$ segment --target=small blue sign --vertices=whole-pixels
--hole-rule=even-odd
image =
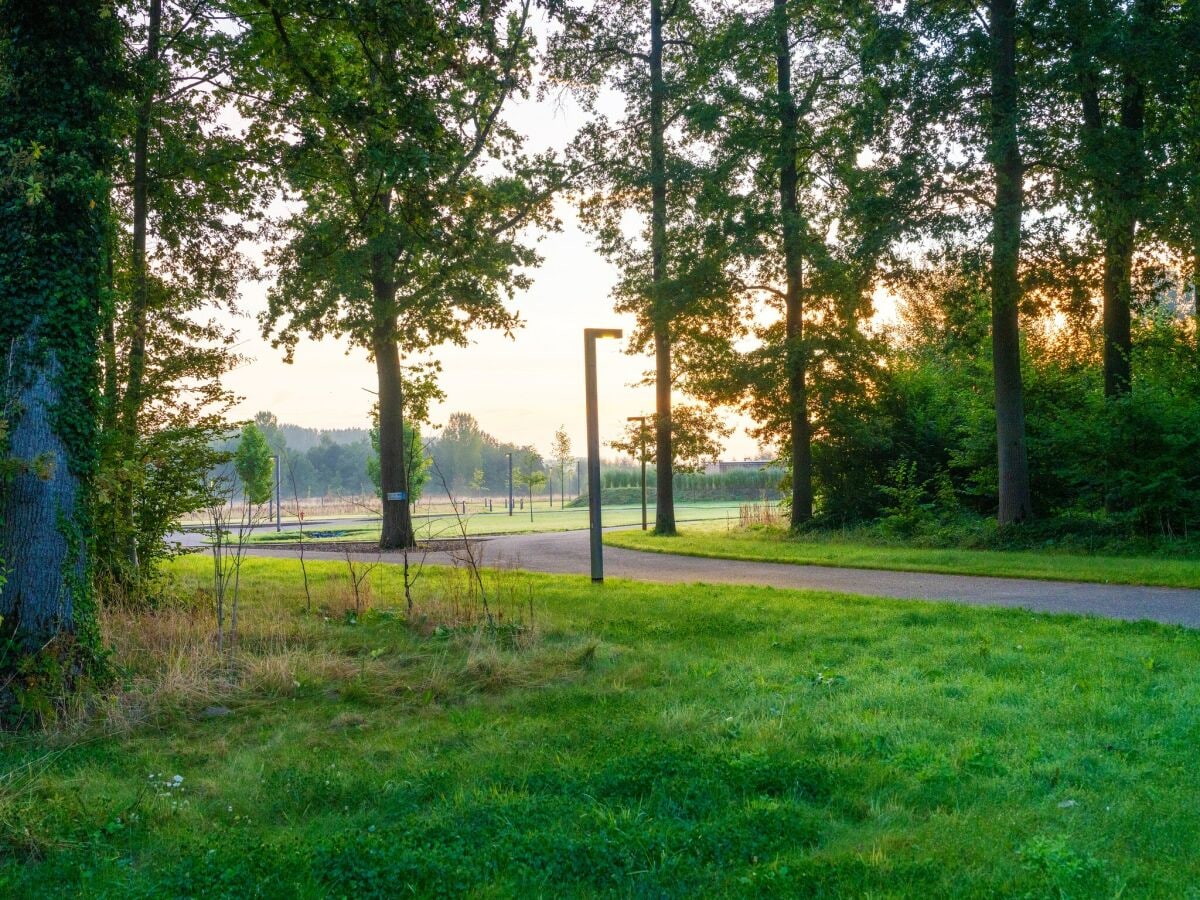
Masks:
[[[407,493],[403,491],[396,492],[388,492],[386,496],[389,501],[402,501],[407,499]]]

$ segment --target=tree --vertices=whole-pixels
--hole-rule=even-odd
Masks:
[[[477,468],[473,473],[469,486],[477,496],[488,491],[484,472],[482,468]]]
[[[1034,180],[1036,203],[1031,203],[1027,182],[1032,163],[1026,161],[1024,147],[1045,148],[1052,145],[1051,136],[1060,117],[1045,84],[1044,73],[1034,66],[1033,32],[1025,9],[1015,0],[990,0],[985,19],[972,4],[933,5],[917,9],[913,23],[922,51],[909,87],[910,105],[924,111],[923,118],[943,122],[939,140],[912,133],[910,141],[923,144],[940,169],[928,169],[930,182],[924,195],[927,203],[945,211],[933,220],[933,232],[956,253],[966,246],[989,246],[993,401],[998,469],[997,521],[1002,525],[1018,524],[1032,515],[1021,364],[1020,317],[1023,297],[1022,254],[1030,249],[1025,239],[1025,220],[1033,210],[1043,212],[1054,205],[1048,178]],[[1041,226],[1051,241],[1056,231],[1046,226],[1047,216]]]
[[[66,679],[91,670],[98,647],[93,589],[89,577],[92,548],[92,504],[88,488],[96,467],[96,395],[98,339],[104,295],[109,179],[114,153],[111,113],[117,100],[120,27],[108,3],[97,0],[15,2],[0,3],[0,273],[0,344],[8,358],[4,408],[10,411],[6,454],[25,460],[45,459],[45,466],[20,470],[0,494],[0,556],[8,566],[0,597],[0,667],[6,676],[29,654],[47,653],[60,658]],[[0,706],[12,700],[8,678],[2,678]]]
[[[572,444],[569,436],[565,429],[565,424],[556,430],[552,444],[552,459],[557,462],[560,470],[560,480],[559,484],[560,496],[560,508],[565,508],[565,498],[566,488],[565,471],[568,464],[573,461],[572,453]]]
[[[457,412],[451,414],[442,430],[435,450],[438,477],[447,481],[442,490],[453,492],[456,488],[465,487],[476,471],[482,467],[484,447],[487,439],[474,417],[466,413]]]
[[[992,247],[991,276],[992,344],[999,479],[997,521],[1002,525],[1018,524],[1033,515],[1025,432],[1024,394],[1021,367],[1019,312],[1021,293],[1019,271],[1021,248],[1025,166],[1022,159],[1018,130],[1020,118],[1017,46],[1017,0],[989,0],[991,126],[988,157],[993,170],[995,198],[992,208]]]
[[[238,5],[243,12],[243,53],[255,62],[243,70],[244,92],[261,98],[247,111],[270,120],[277,131],[281,173],[297,204],[278,224],[279,242],[269,255],[279,274],[261,323],[291,359],[299,336],[338,335],[367,350],[375,360],[379,391],[382,491],[406,493],[402,420],[407,412],[400,360],[448,343],[465,344],[469,328],[513,329],[520,321],[503,303],[508,296],[531,283],[526,270],[540,260],[522,234],[529,225],[551,226],[549,203],[560,173],[550,157],[522,154],[522,137],[504,123],[508,100],[528,90],[534,41],[528,24],[529,0],[476,6],[427,0],[367,4],[348,0],[263,0]],[[386,504],[380,543],[385,549],[414,545],[409,501]]]
[[[757,438],[778,444],[790,461],[791,525],[799,528],[813,516],[813,435],[829,415],[843,385],[865,383],[859,374],[875,352],[862,332],[883,259],[915,216],[918,188],[913,152],[897,139],[903,110],[886,78],[903,43],[895,20],[865,4],[775,0],[727,7],[701,44],[697,91],[703,96],[682,119],[689,135],[707,149],[706,165],[696,167],[694,260],[711,270],[709,292],[726,291],[729,312],[699,319],[676,340],[694,345],[682,367],[686,389],[708,401],[739,405],[755,419]]]
[[[514,475],[514,480],[518,486],[526,486],[530,509],[530,520],[533,521],[533,497],[534,489],[546,484],[547,478],[543,463],[539,455],[530,448],[525,448],[521,455],[521,460]]]
[[[143,589],[158,560],[169,553],[165,538],[184,515],[208,505],[205,474],[221,462],[210,446],[229,427],[226,417],[234,399],[220,380],[241,359],[233,350],[234,334],[208,314],[215,310],[235,311],[240,280],[254,272],[238,245],[250,235],[244,220],[253,215],[262,182],[252,154],[257,143],[252,126],[236,131],[228,126],[220,73],[228,39],[212,3],[132,0],[122,10],[127,28],[127,69],[132,97],[115,110],[121,142],[113,194],[114,215],[108,239],[109,283],[102,330],[101,453],[97,479],[98,572],[127,597]]]
[[[659,470],[655,533],[667,535],[676,533],[672,473],[672,345],[687,296],[673,282],[690,274],[672,255],[668,215],[672,203],[686,202],[687,191],[677,148],[669,148],[668,129],[689,97],[686,85],[691,43],[702,24],[690,0],[606,0],[586,5],[563,4],[563,29],[552,44],[548,61],[557,79],[573,86],[576,96],[591,110],[602,88],[616,89],[625,99],[624,119],[612,123],[600,117],[583,129],[573,151],[584,163],[586,194],[582,202],[582,220],[598,237],[601,251],[623,269],[617,292],[617,309],[636,313],[640,323],[630,345],[633,352],[653,351],[658,455],[665,461]],[[636,240],[630,239],[623,216],[632,208],[644,216],[645,226]]]
[[[266,503],[273,494],[274,461],[271,448],[262,432],[251,422],[243,427],[238,445],[233,457],[234,468],[237,473],[242,485],[243,494],[249,504],[257,506]]]
[[[725,424],[717,412],[695,405],[684,405],[675,407],[672,419],[672,446],[676,455],[673,468],[683,472],[701,472],[710,463],[718,459],[722,451],[723,441],[732,434],[733,429]],[[644,433],[642,421],[628,423],[622,438],[609,442],[610,447],[628,455],[637,461],[655,465],[657,486],[657,472],[661,471],[656,442],[646,441],[647,434],[657,434],[657,423],[648,415]]]
[[[1090,223],[1103,252],[1102,295],[1102,322],[1105,396],[1112,398],[1128,392],[1131,383],[1132,323],[1138,227],[1155,215],[1154,181],[1156,165],[1147,148],[1154,123],[1165,118],[1156,89],[1179,57],[1177,48],[1182,46],[1167,26],[1172,5],[1156,0],[1133,0],[1127,3],[1096,3],[1091,0],[1064,0],[1046,6],[1043,27],[1054,39],[1049,48],[1060,91],[1074,101],[1074,123],[1062,152],[1069,199]]]

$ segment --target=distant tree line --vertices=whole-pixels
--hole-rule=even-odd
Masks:
[[[469,413],[451,413],[444,428],[429,441],[409,427],[409,440],[415,442],[411,453],[412,481],[420,469],[421,494],[434,501],[450,496],[507,496],[509,472],[508,455],[512,453],[514,492],[519,495],[533,473],[543,473],[545,480],[538,479],[540,493],[551,487],[558,494],[560,477],[532,446],[501,442],[483,430]],[[279,422],[274,414],[260,411],[253,420],[274,452],[281,456],[282,492],[287,497],[365,496],[377,492],[379,447],[373,442],[373,432],[365,429],[315,429]],[[219,442],[219,450],[232,452],[239,438],[233,435]],[[574,465],[564,467],[569,490],[573,490],[576,477]]]
[[[301,498],[341,496],[367,496],[375,492],[368,465],[373,454],[369,432],[365,429],[324,430],[280,423],[270,412],[258,412],[253,422],[263,434],[273,453],[281,457],[281,490],[284,497],[297,496]]]

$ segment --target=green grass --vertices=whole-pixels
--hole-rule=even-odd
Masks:
[[[515,510],[512,516],[498,509],[493,512],[482,512],[471,509],[461,520],[470,535],[527,533],[580,530],[588,528],[588,511],[586,507],[548,508],[540,500],[531,518],[529,510]],[[684,522],[737,522],[739,503],[729,501],[698,501],[678,507],[678,518]],[[415,515],[414,526],[418,538],[423,540],[452,538],[461,535],[459,519],[451,514]],[[373,540],[379,537],[379,526],[341,527],[336,524],[312,525],[310,530],[317,533],[338,532],[334,535],[314,540]],[[605,526],[639,524],[641,520],[641,505],[604,506],[602,515]],[[292,527],[281,532],[262,530],[252,536],[251,541],[266,543],[282,541],[295,542],[300,533]],[[649,521],[653,522],[655,511],[652,504],[648,511]]]
[[[1035,551],[970,550],[897,546],[880,543],[849,541],[822,535],[793,536],[781,529],[758,526],[745,529],[721,530],[687,530],[677,537],[663,538],[636,530],[606,533],[605,544],[629,549],[738,560],[956,574],[1178,587],[1200,588],[1200,560],[1172,558],[1094,555],[1051,550]]]
[[[345,565],[309,564],[319,610],[306,615],[295,561],[250,559],[243,574],[243,653],[235,670],[214,669],[211,652],[180,637],[187,622],[207,641],[208,614],[111,619],[126,692],[92,716],[131,723],[126,732],[108,736],[98,727],[3,739],[0,758],[0,896],[318,897],[867,896],[1185,897],[1200,883],[1200,782],[1193,776],[1200,731],[1200,633],[1164,626],[758,588],[589,583],[578,577],[488,575],[488,589],[505,625],[495,631],[438,625],[440,614],[471,607],[460,574],[427,571],[418,586],[419,621],[404,621],[395,567],[370,572],[374,612],[348,616]],[[185,597],[203,591],[208,562],[194,557],[175,565]],[[205,720],[197,711],[218,700],[233,714]],[[179,774],[180,787],[155,786]]]

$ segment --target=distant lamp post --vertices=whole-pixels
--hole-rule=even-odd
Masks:
[[[508,515],[513,516],[514,497],[513,490],[513,469],[512,452],[506,453],[508,465]]]
[[[276,529],[277,532],[281,532],[281,485],[280,454],[273,455],[274,465],[274,514]]]
[[[622,338],[623,332],[619,329],[602,329],[590,328],[584,330],[586,411],[587,415],[587,442],[591,576],[593,583],[603,583],[603,570],[601,522],[601,485],[596,363],[596,340],[603,338]]]
[[[646,531],[648,527],[647,504],[647,469],[646,446],[646,421],[650,417],[644,415],[627,417],[627,422],[639,421],[639,435],[640,447],[639,454],[641,466],[641,494],[642,516],[642,530]]]

